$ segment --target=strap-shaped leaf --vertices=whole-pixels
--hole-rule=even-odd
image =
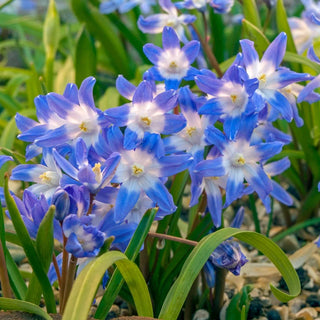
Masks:
[[[37,251],[41,260],[41,262],[44,268],[45,272],[48,272],[50,264],[52,260],[54,243],[53,226],[53,222],[55,211],[55,207],[51,206],[43,219],[40,224],[39,229],[37,233],[36,244]],[[28,301],[35,304],[39,304],[41,298],[42,290],[41,286],[35,274],[34,273],[29,285],[26,297],[26,301]]]
[[[244,38],[247,38],[255,42],[255,47],[260,57],[262,56],[264,52],[270,44],[269,41],[260,29],[258,28],[253,24],[249,21],[243,18],[242,22],[242,26],[244,34]]]
[[[0,300],[0,310],[12,310],[17,311],[26,312],[40,316],[47,320],[52,320],[52,317],[42,309],[40,307],[29,302],[1,297]]]
[[[245,19],[249,21],[255,26],[259,29],[261,29],[261,23],[259,13],[255,0],[243,0],[243,11]]]
[[[153,312],[151,300],[146,283],[138,267],[122,253],[117,251],[111,251],[102,255],[93,261],[84,268],[74,283],[73,288],[70,294],[63,317],[63,320],[86,320],[90,308],[98,287],[105,272],[111,265],[115,263],[127,284],[133,297],[137,311],[140,316],[153,317]]]
[[[11,255],[6,245],[5,232],[4,220],[3,216],[4,214],[2,209],[0,212],[0,236],[5,255],[6,265],[9,277],[11,289],[12,289],[14,294],[17,299],[24,299],[26,294],[27,288],[27,287],[20,273],[18,268]]]
[[[219,244],[231,237],[235,237],[255,247],[271,260],[278,269],[287,283],[289,290],[289,295],[283,292],[271,285],[270,286],[273,293],[279,300],[286,302],[295,297],[299,294],[301,289],[299,279],[297,274],[286,255],[273,241],[262,235],[251,231],[242,231],[238,229],[230,228],[226,228],[218,231],[203,238],[193,250],[186,261],[179,276],[171,288],[162,307],[159,318],[165,320],[176,320],[180,311],[194,281],[211,254]]]
[[[129,259],[133,261],[137,256],[150,228],[155,216],[157,209],[148,210],[143,217],[130,242],[125,252],[125,254]],[[106,319],[107,314],[119,292],[123,284],[122,274],[116,269],[113,274],[107,285],[106,291],[105,292],[95,314],[95,318],[100,319]]]
[[[4,190],[6,203],[12,221],[15,229],[30,264],[40,283],[42,288],[47,309],[48,313],[56,313],[56,307],[55,300],[53,292],[51,285],[42,265],[39,255],[34,246],[24,223],[14,200],[12,196],[10,195],[8,185],[8,175],[5,178],[5,186]]]

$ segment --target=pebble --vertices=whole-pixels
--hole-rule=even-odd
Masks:
[[[193,320],[209,320],[210,316],[209,312],[208,311],[203,309],[200,309],[196,311],[193,317]]]
[[[320,307],[320,299],[318,295],[312,294],[311,295],[307,297],[306,302],[308,304],[312,307]]]
[[[250,303],[249,309],[248,312],[248,316],[247,318],[248,320],[256,318],[263,315],[263,305],[260,299],[258,298],[254,298]]]
[[[271,310],[267,313],[267,319],[270,320],[281,320],[281,317],[278,311],[273,309]]]
[[[300,310],[296,315],[296,319],[300,319],[301,318],[305,320],[312,320],[318,315],[317,311],[314,308],[308,307]]]
[[[296,236],[294,235],[289,235],[284,238],[278,243],[281,248],[286,252],[288,253],[292,253],[298,250],[300,247],[299,243]]]
[[[295,314],[300,310],[302,309],[304,304],[305,304],[305,300],[299,298],[299,297],[297,298],[296,298],[288,302],[289,307],[291,312],[294,314]]]

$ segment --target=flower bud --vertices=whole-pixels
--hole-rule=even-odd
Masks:
[[[65,190],[61,189],[58,189],[53,196],[52,200],[52,204],[55,205],[56,209],[55,218],[60,221],[63,221],[65,217],[69,214],[70,208],[70,199],[68,194]]]

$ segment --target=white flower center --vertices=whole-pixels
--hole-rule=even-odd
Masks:
[[[232,166],[236,167],[240,167],[244,165],[245,165],[246,162],[243,155],[241,153],[238,153],[234,154],[231,160],[231,162]]]

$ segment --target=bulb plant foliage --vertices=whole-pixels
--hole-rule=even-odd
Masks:
[[[70,1],[76,19],[66,22],[59,1],[50,0],[42,34],[27,23],[24,31],[11,30],[16,35],[32,33],[21,54],[26,65],[12,68],[8,61],[0,66],[5,81],[1,83],[0,104],[2,130],[0,164],[2,172],[8,171],[0,189],[4,218],[0,220],[2,249],[0,253],[1,283],[4,298],[0,298],[0,307],[44,314],[38,306],[43,295],[48,312],[60,312],[67,319],[85,319],[100,284],[104,291],[94,317],[103,319],[118,294],[126,300],[128,296],[122,278],[127,282],[138,314],[161,319],[177,319],[189,292],[189,301],[199,298],[197,290],[190,290],[194,279],[202,272],[202,306],[208,309],[215,320],[219,318],[224,281],[228,271],[238,276],[248,260],[238,240],[250,243],[272,260],[288,282],[289,294],[270,288],[277,298],[285,302],[299,294],[300,287],[296,273],[283,251],[269,238],[275,202],[281,203],[288,228],[315,219],[320,197],[318,193],[320,152],[317,148],[320,139],[319,82],[319,4],[309,1],[301,1],[305,7],[301,17],[293,16],[288,19],[282,0],[267,3],[258,10],[254,1],[173,1],[169,0],[149,1]],[[6,245],[7,240],[22,246],[33,269],[27,286]],[[19,14],[33,15],[37,2],[33,6],[16,8],[16,13],[0,12],[10,31],[10,21]],[[257,210],[257,203],[270,220],[267,232],[261,230]],[[252,214],[256,232],[246,231],[242,225],[245,211]],[[239,319],[248,313],[248,304],[244,301],[238,309],[231,302],[229,313],[238,312]],[[31,50],[31,42],[44,38],[44,53]],[[11,219],[16,233],[8,233],[4,226]],[[59,292],[58,311],[50,286]],[[233,222],[228,221],[224,212],[234,212]],[[288,212],[288,207],[299,213],[293,220]],[[76,40],[70,33],[78,33]]]

